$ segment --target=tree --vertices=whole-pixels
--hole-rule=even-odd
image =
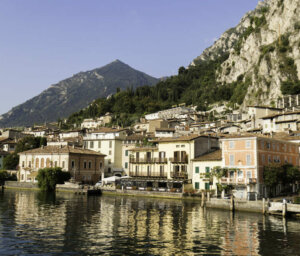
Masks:
[[[18,154],[14,153],[8,155],[4,158],[3,163],[3,168],[6,170],[15,170],[17,167],[19,162],[19,158]]]
[[[49,168],[39,169],[37,177],[38,183],[39,188],[43,191],[55,191],[57,183],[58,184],[62,184],[66,181],[70,179],[71,176],[69,172],[62,171],[62,169],[58,167],[54,168]]]
[[[47,141],[46,138],[42,137],[37,137],[27,136],[18,141],[15,152],[5,157],[4,160],[3,166],[5,170],[15,170],[17,167],[19,163],[19,157],[18,153],[32,149],[41,147],[43,145],[47,145]]]
[[[6,180],[17,180],[17,179],[16,175],[10,175],[7,171],[1,170],[0,173],[0,185],[3,185],[4,184]]]

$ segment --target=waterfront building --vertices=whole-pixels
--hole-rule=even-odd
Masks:
[[[197,191],[209,190],[215,192],[215,195],[217,192],[217,183],[219,182],[216,177],[210,177],[210,174],[213,168],[220,167],[221,167],[222,163],[222,151],[219,149],[212,152],[208,152],[208,153],[196,158],[192,160],[193,172],[192,178],[193,188]]]
[[[182,188],[182,184],[191,182],[193,175],[192,164],[191,160],[208,152],[218,148],[218,138],[209,136],[190,135],[188,136],[183,136],[175,138],[160,138],[153,141],[153,145],[150,145],[129,149],[129,176],[132,177],[131,181],[135,182],[136,186],[140,186],[143,188],[150,187],[164,190],[174,188]]]
[[[147,137],[140,135],[133,134],[133,135],[126,136],[126,137],[122,142],[122,166],[126,175],[129,175],[129,150],[134,149],[138,145],[142,145],[145,139],[147,139]]]
[[[90,131],[85,134],[83,138],[84,147],[88,149],[93,151],[100,152],[106,155],[105,162],[105,176],[122,175],[124,172],[122,164],[122,142],[125,138],[127,134],[127,129],[118,129],[103,127],[96,130]]]
[[[76,181],[91,184],[93,184],[100,180],[101,175],[104,171],[105,166],[104,159],[105,155],[101,153],[86,149],[65,145],[58,146],[47,146],[18,153],[20,157],[19,164],[19,175],[18,180],[22,182],[36,182],[36,177],[39,169],[44,168],[57,167],[61,167],[63,171],[68,171],[71,173],[71,177]]]
[[[299,146],[291,142],[278,140],[266,137],[261,137],[254,135],[247,135],[243,136],[233,136],[221,139],[222,149],[222,168],[229,168],[228,176],[221,179],[222,185],[230,185],[234,187],[234,197],[246,199],[254,195],[262,197],[267,195],[263,179],[263,172],[264,166],[267,166],[271,164],[283,164],[288,163],[298,167],[299,165]],[[282,189],[279,183],[275,192],[277,195]]]

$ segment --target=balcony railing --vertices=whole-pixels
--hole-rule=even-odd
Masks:
[[[144,172],[139,172],[131,171],[130,173],[129,171],[129,176],[132,177],[145,177],[152,178],[150,177],[155,178],[167,178],[167,173],[165,172],[146,172],[148,171]]]
[[[151,164],[155,163],[160,164],[164,164],[168,162],[167,159],[168,158],[137,158],[131,157],[129,160],[130,163],[137,164]]]
[[[169,159],[171,163],[180,163],[184,164],[188,163],[188,156],[183,156],[185,157],[170,158]]]
[[[222,184],[233,185],[241,185],[245,184],[246,185],[251,184],[255,184],[257,183],[257,179],[255,178],[221,178],[221,182]]]
[[[188,174],[185,172],[171,172],[171,178],[176,179],[186,179],[188,178]]]
[[[130,158],[129,161],[130,163],[141,164],[145,164],[154,163],[154,158]]]

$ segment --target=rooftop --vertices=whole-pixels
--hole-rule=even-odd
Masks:
[[[211,152],[196,158],[191,161],[221,161],[222,159],[222,151],[223,150],[219,149],[218,150]]]
[[[103,154],[95,151],[82,148],[64,145],[65,146],[47,146],[39,148],[29,150],[19,153],[20,154],[66,154],[70,153],[77,154],[94,155],[101,156],[107,156]]]

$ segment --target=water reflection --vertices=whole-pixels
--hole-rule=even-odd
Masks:
[[[208,254],[213,255],[267,255],[298,254],[300,250],[299,241],[300,223],[296,221],[290,221],[284,222],[281,218],[265,217],[259,214],[237,213],[233,215],[231,212],[201,208],[199,204],[174,200],[149,199],[128,197],[95,197],[75,196],[68,194],[45,195],[41,193],[23,191],[19,192],[7,190],[0,198],[0,255],[32,254],[55,255],[198,255]]]

